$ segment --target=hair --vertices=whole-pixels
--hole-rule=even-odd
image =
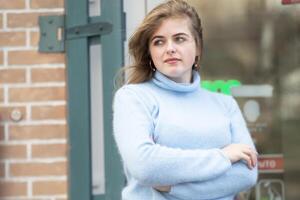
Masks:
[[[155,32],[160,26],[164,20],[171,18],[179,18],[186,17],[190,22],[190,29],[196,43],[196,47],[197,47],[200,53],[199,57],[196,62],[199,65],[200,60],[203,47],[203,41],[201,21],[195,9],[184,0],[168,0],[168,1],[157,6],[152,11],[148,13],[140,25],[131,37],[129,41],[129,55],[133,58],[132,65],[124,67],[121,69],[118,75],[123,77],[117,77],[120,85],[125,84],[136,83],[140,83],[145,82],[149,80],[153,77],[154,73],[152,65],[154,65],[152,61],[149,49],[149,44],[151,38]],[[126,76],[126,81],[123,80],[125,74]],[[195,69],[199,71],[199,67]]]

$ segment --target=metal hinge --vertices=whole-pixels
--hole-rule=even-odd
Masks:
[[[69,40],[81,38],[107,34],[112,31],[112,24],[105,22],[97,22],[76,26],[68,28],[65,28],[65,15],[57,15],[55,16],[40,16],[39,19],[40,33],[39,50],[41,52],[64,52],[64,44],[65,40]]]

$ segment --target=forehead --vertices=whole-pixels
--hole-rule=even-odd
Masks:
[[[168,18],[162,21],[162,22],[154,32],[152,36],[153,37],[158,35],[162,36],[175,35],[173,34],[184,33],[190,35],[192,35],[190,28],[190,20],[186,17],[178,17],[176,18]]]

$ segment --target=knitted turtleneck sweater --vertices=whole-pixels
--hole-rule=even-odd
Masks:
[[[152,79],[145,83],[125,85],[116,92],[113,106],[114,112],[113,126],[115,139],[123,161],[127,184],[122,193],[123,200],[225,200],[232,200],[236,194],[253,186],[257,179],[257,168],[250,170],[243,161],[232,164],[220,149],[232,143],[242,143],[254,146],[236,101],[231,96],[210,92],[200,88],[200,77],[197,72],[193,72],[193,83],[189,84],[176,83],[157,71]],[[171,192],[158,192],[152,186],[171,186]]]

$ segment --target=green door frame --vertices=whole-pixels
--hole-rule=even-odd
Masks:
[[[125,181],[122,173],[122,169],[119,156],[114,141],[112,131],[112,115],[113,85],[113,80],[116,72],[123,64],[123,17],[123,13],[122,0],[101,0],[101,16],[90,18],[88,14],[88,0],[66,0],[65,5],[66,16],[65,17],[65,28],[67,29],[76,26],[85,25],[91,22],[107,22],[113,24],[112,33],[99,37],[102,47],[103,101],[104,148],[105,166],[105,194],[93,196],[92,191],[91,139],[90,84],[89,55],[89,42],[91,38],[86,37],[68,40],[65,43],[67,63],[68,91],[68,114],[69,136],[69,182],[69,200],[117,200],[121,199],[121,189]]]

